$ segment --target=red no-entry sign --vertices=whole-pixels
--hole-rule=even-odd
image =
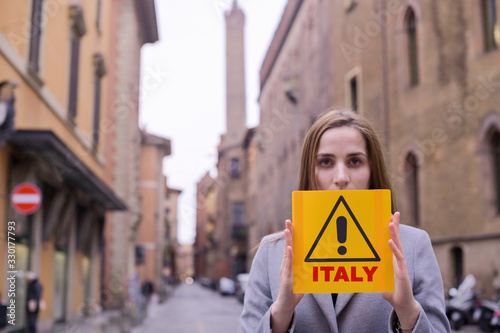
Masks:
[[[11,203],[13,208],[18,212],[24,215],[34,214],[40,207],[42,203],[42,194],[39,187],[32,183],[26,182],[20,184],[15,187],[11,194]]]

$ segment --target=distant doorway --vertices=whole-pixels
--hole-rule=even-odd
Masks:
[[[459,285],[463,280],[463,251],[461,247],[454,247],[451,251],[452,260],[453,268],[453,280],[454,286],[459,286]]]

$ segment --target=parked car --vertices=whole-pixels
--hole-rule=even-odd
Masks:
[[[203,287],[208,288],[214,290],[216,289],[216,284],[214,281],[207,277],[201,277],[199,280],[199,282]]]
[[[226,277],[222,277],[219,281],[219,290],[220,294],[224,296],[229,295],[234,295],[236,290],[235,282],[231,279]]]
[[[244,302],[244,297],[249,278],[249,274],[247,273],[242,273],[237,275],[236,280],[236,296],[238,300],[242,303]]]

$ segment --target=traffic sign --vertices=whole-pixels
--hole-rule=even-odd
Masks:
[[[392,252],[388,244],[390,237],[388,224],[391,219],[391,197],[390,190],[358,190],[356,191],[295,191],[292,195],[293,217],[293,241],[294,261],[293,265],[294,283],[294,292],[303,293],[380,292],[393,290]]]
[[[19,213],[25,215],[29,215],[35,213],[40,207],[42,203],[42,195],[41,191],[38,186],[32,183],[28,182],[23,182],[25,183],[18,184],[11,193],[11,204],[14,209]]]

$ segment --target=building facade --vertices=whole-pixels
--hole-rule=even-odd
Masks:
[[[238,274],[248,271],[248,247],[249,234],[248,223],[255,223],[254,209],[256,193],[248,191],[250,177],[249,172],[256,169],[251,165],[255,159],[251,154],[252,141],[256,129],[246,127],[244,52],[244,14],[235,1],[232,7],[225,15],[226,23],[226,133],[222,135],[218,149],[217,176],[214,181],[216,201],[216,212],[214,236],[215,270],[214,276],[216,281],[222,277],[234,277]]]
[[[179,274],[177,270],[177,253],[179,248],[179,244],[177,239],[178,223],[178,205],[179,197],[183,191],[165,185],[165,198],[164,202],[165,216],[164,222],[165,238],[166,244],[165,242],[164,254],[163,258],[164,262],[163,267],[164,267],[163,276],[169,285],[179,280]]]
[[[6,116],[0,127],[0,165],[1,175],[0,224],[2,240],[7,240],[7,222],[15,222],[16,270],[16,326],[9,326],[9,331],[23,330],[25,323],[26,271],[38,273],[47,307],[39,315],[39,331],[54,331],[61,326],[74,327],[81,319],[98,316],[103,309],[116,309],[119,317],[126,304],[133,304],[139,290],[135,283],[135,233],[141,218],[140,186],[139,182],[141,138],[137,123],[139,92],[144,88],[139,83],[141,46],[158,40],[154,1],[117,0],[113,1],[52,1],[35,0],[15,2],[0,1],[0,112]],[[36,185],[41,193],[41,207],[31,214],[23,215],[14,210],[10,200],[11,193],[18,184],[26,182]],[[123,329],[133,324],[135,318],[126,312],[119,326]],[[0,266],[7,271],[7,252],[0,252]],[[9,285],[0,283],[0,292],[5,302]],[[163,212],[163,204],[155,207]],[[107,324],[101,320],[100,327]]]
[[[122,322],[134,325],[140,319],[138,307],[141,299],[139,277],[135,264],[137,237],[136,232],[140,224],[143,214],[142,210],[140,178],[141,136],[138,123],[139,111],[139,95],[149,88],[140,83],[140,60],[141,48],[144,44],[157,42],[158,38],[154,1],[116,0],[111,1],[109,55],[109,71],[114,74],[109,76],[107,101],[103,123],[106,129],[103,135],[108,138],[105,155],[107,168],[106,179],[115,192],[129,206],[126,211],[110,213],[106,216],[104,257],[103,290],[103,304],[106,309],[120,310],[126,308]]]
[[[24,1],[20,2],[0,1],[0,106],[8,111],[1,129],[0,167],[1,171],[0,228],[2,243],[13,242],[15,268],[8,265],[7,246],[0,248],[0,269],[15,271],[15,291],[8,293],[12,284],[0,283],[2,301],[15,304],[15,325],[8,325],[8,331],[22,331],[25,327],[26,272],[34,271],[43,287],[43,298],[48,306],[39,315],[39,330],[51,331],[60,323],[65,324],[100,312],[103,264],[102,257],[103,236],[107,211],[124,211],[129,207],[114,191],[106,179],[106,147],[109,139],[99,134],[106,130],[101,126],[101,110],[106,110],[109,74],[107,67],[109,56],[111,3],[98,1],[74,2],[52,1]],[[22,214],[13,208],[11,193],[16,186],[26,182],[34,184],[40,191],[38,211]]]
[[[146,282],[151,282],[154,286],[154,290],[160,293],[164,288],[164,280],[163,276],[164,268],[164,256],[167,243],[165,223],[165,211],[164,207],[166,198],[166,178],[163,174],[163,158],[171,154],[171,145],[170,140],[141,131],[140,187],[141,191],[142,217],[136,233],[135,265],[140,279],[141,286]]]
[[[259,151],[257,164],[259,188],[257,199],[257,223],[252,227],[257,238],[283,229],[285,219],[291,217],[291,195],[282,195],[297,188],[301,148],[305,134],[315,117],[329,108],[349,108],[367,117],[373,122],[383,141],[397,205],[402,214],[402,222],[422,228],[430,234],[440,266],[446,289],[456,285],[470,272],[478,279],[477,287],[485,291],[485,297],[494,293],[491,283],[500,266],[496,253],[500,250],[499,180],[500,176],[498,148],[500,105],[499,20],[500,5],[496,0],[470,1],[391,0],[355,1],[289,0],[261,68],[260,122],[255,137]]]
[[[197,184],[197,191],[196,195],[197,199],[196,234],[194,245],[194,261],[195,275],[197,278],[206,277],[215,282],[214,257],[215,259],[215,244],[214,235],[216,219],[216,196],[214,179],[207,172],[200,180]]]

